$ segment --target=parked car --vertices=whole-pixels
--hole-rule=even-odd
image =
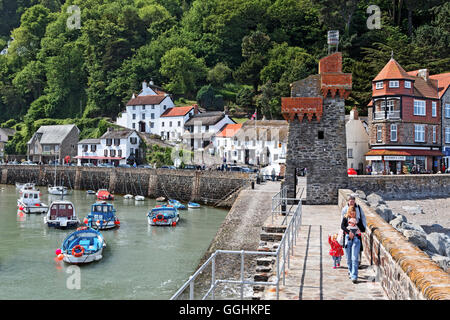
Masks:
[[[148,164],[141,164],[136,167],[138,168],[145,168],[152,169],[152,166]]]
[[[169,169],[174,170],[177,168],[174,166],[165,165],[160,167],[163,169]]]
[[[194,165],[185,165],[183,169],[188,170],[195,170],[198,168]]]
[[[88,167],[94,167],[96,166],[92,163],[84,163],[83,166]]]
[[[101,163],[97,165],[97,167],[101,167],[112,168],[114,167],[114,165],[107,163]]]
[[[20,164],[22,165],[37,165],[37,164],[31,161],[25,161]]]
[[[121,168],[131,168],[132,166],[128,164],[120,164],[116,167]]]

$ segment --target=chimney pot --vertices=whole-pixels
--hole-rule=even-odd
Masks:
[[[417,71],[419,72],[418,73],[417,75],[422,78],[426,81],[428,81],[429,78],[429,74],[428,69],[421,69]]]

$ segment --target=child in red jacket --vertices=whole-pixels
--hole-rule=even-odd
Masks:
[[[333,269],[336,269],[336,267],[340,267],[340,264],[341,258],[344,254],[342,246],[337,240],[337,234],[332,235],[334,236],[328,236],[328,241],[331,247],[329,254],[332,256],[334,263]]]

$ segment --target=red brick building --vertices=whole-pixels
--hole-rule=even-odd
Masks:
[[[370,161],[374,172],[387,174],[391,173],[424,172],[439,172],[442,155],[441,148],[441,109],[438,91],[438,82],[430,77],[427,69],[406,72],[392,57],[372,82],[372,99],[368,106],[369,136],[370,151],[366,155],[366,160]]]

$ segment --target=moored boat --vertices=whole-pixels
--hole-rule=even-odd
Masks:
[[[46,213],[48,210],[48,205],[42,202],[41,201],[40,197],[41,195],[39,190],[23,190],[21,194],[21,196],[17,201],[18,209],[26,213]]]
[[[49,186],[48,189],[48,193],[54,195],[67,195],[68,193],[68,188],[64,186]]]
[[[189,202],[188,204],[188,208],[194,208],[194,209],[202,207],[200,205],[200,204],[193,202]]]
[[[182,204],[182,203],[177,200],[173,199],[169,199],[168,202],[168,204],[173,206],[179,210],[182,210],[186,209],[186,206]]]
[[[144,201],[145,199],[145,197],[140,195],[136,195],[135,198],[136,201]]]
[[[102,259],[102,251],[107,246],[102,235],[99,231],[86,227],[81,227],[66,237],[62,244],[61,248],[56,251],[57,256],[63,256],[63,261],[73,264],[79,264],[92,262]]]
[[[120,226],[120,222],[116,215],[116,211],[113,205],[104,201],[101,202],[97,202],[91,205],[91,211],[84,220],[85,224],[92,228],[101,230],[114,228]]]
[[[124,199],[132,199],[133,197],[134,196],[130,194],[126,194],[125,196],[124,194]]]
[[[76,217],[76,212],[73,203],[69,201],[62,200],[58,200],[51,203],[46,216],[44,217],[44,221],[49,227],[62,228],[67,228],[76,227],[80,222],[77,216]]]
[[[92,194],[93,195],[97,193],[93,190],[87,190],[86,193],[91,195]]]
[[[20,190],[24,188],[25,186],[26,188],[26,189],[30,190],[35,188],[35,183],[16,183],[16,188]]]
[[[176,226],[180,218],[179,219],[178,209],[171,205],[158,205],[149,211],[147,215],[148,219],[148,223],[153,226]]]
[[[166,200],[166,198],[162,196],[155,199],[157,200],[155,201],[160,202],[165,202]]]
[[[114,196],[106,189],[99,189],[96,194],[97,198],[97,199],[102,200],[114,200]]]

